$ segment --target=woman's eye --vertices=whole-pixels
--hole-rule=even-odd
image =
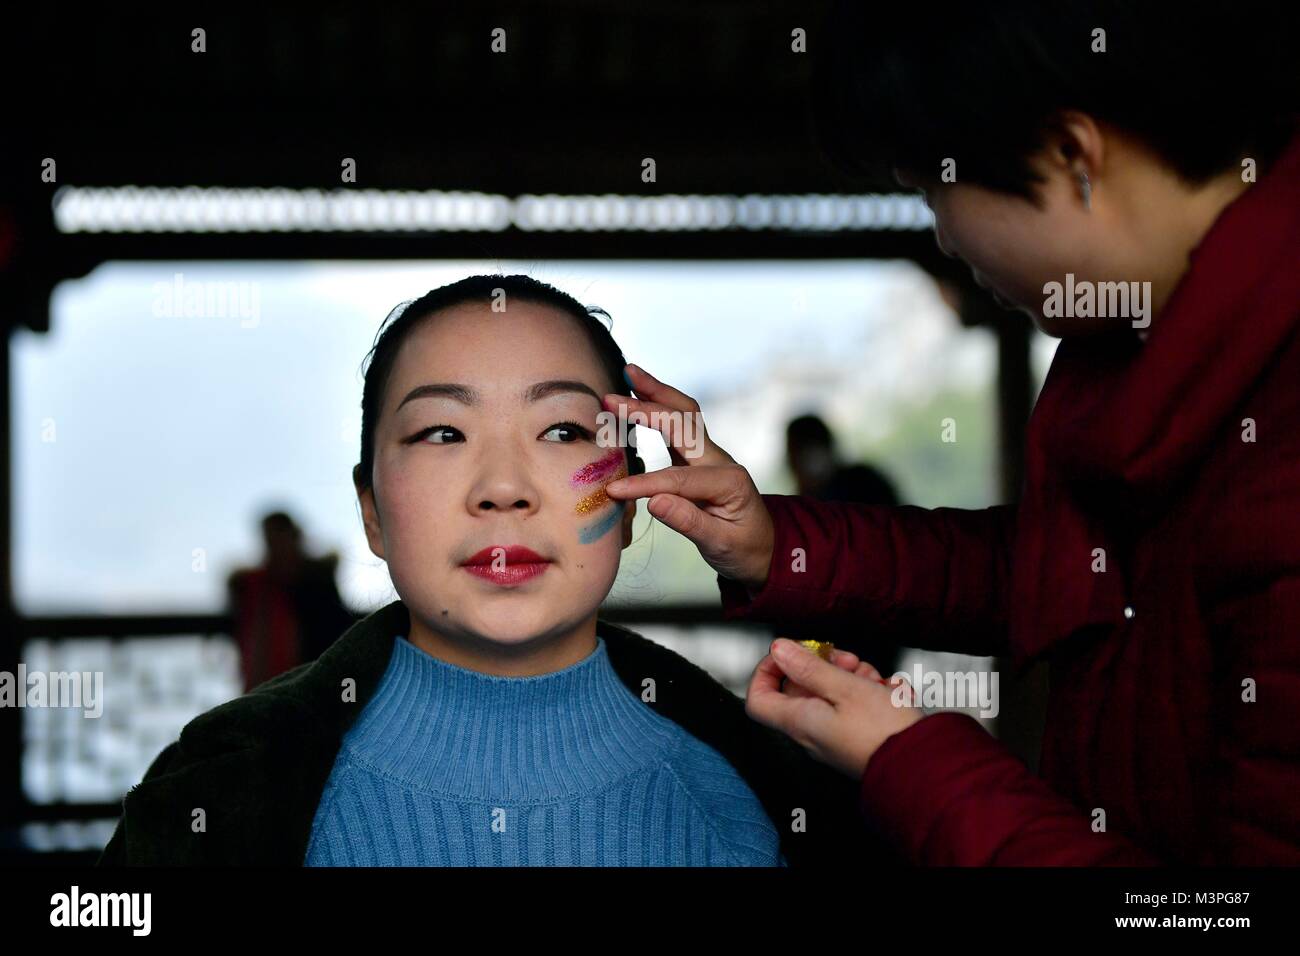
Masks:
[[[458,429],[448,425],[435,425],[423,430],[415,436],[414,440],[432,444],[451,443],[464,439]]]
[[[571,422],[555,424],[542,435],[548,440],[568,443],[593,437],[591,432],[584,427]],[[551,438],[547,436],[570,436]]]

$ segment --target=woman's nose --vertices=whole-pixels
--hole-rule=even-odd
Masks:
[[[519,489],[511,487],[502,486],[486,490],[480,490],[477,500],[473,505],[472,510],[479,513],[497,510],[509,510],[523,512],[530,512],[535,510],[535,498]]]
[[[479,514],[495,511],[510,511],[520,513],[530,513],[536,510],[539,496],[525,469],[499,459],[475,481],[470,493],[469,504],[472,513]]]
[[[479,502],[477,509],[480,511],[490,511],[496,509],[510,509],[524,511],[528,511],[532,510],[533,505],[527,498],[519,498],[507,503],[502,499],[485,498]]]

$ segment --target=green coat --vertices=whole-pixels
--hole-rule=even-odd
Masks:
[[[100,858],[99,865],[302,865],[318,802],[345,732],[381,681],[397,635],[409,633],[409,614],[402,601],[395,601],[353,625],[320,656],[194,718],[154,760],[143,779],[123,798],[123,815]],[[622,627],[599,621],[597,632],[606,642],[611,665],[631,691],[641,697],[643,679],[654,678],[657,699],[648,705],[724,755],[757,795],[781,836],[782,851],[791,866],[879,865],[893,860],[865,825],[857,809],[857,782],[812,759],[789,739],[749,718],[743,701],[683,657]],[[344,681],[355,679],[355,700],[344,701]],[[206,825],[194,833],[195,810],[203,809]]]

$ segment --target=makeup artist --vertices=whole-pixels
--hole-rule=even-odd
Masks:
[[[1049,664],[1051,690],[1038,775],[966,715],[894,706],[889,688],[778,639],[750,682],[747,711],[859,783],[862,813],[914,864],[1300,864],[1300,251],[1300,138],[1296,137],[1294,85],[1282,58],[1285,37],[1266,4],[1245,16],[1223,2],[1176,7],[1150,2],[992,2],[954,7],[915,3],[893,10],[842,3],[810,44],[822,50],[814,103],[824,147],[863,169],[894,169],[901,186],[924,190],[942,250],[969,263],[977,279],[1061,341],[1027,429],[1025,482],[1019,502],[980,510],[854,505],[759,493],[746,470],[704,437],[703,454],[607,486],[611,497],[645,497],[655,518],[691,539],[717,573],[726,616],[783,624],[812,619],[843,625],[838,645],[863,652],[874,641]],[[1147,314],[1047,308],[1049,288],[1068,279],[1079,290],[1119,281],[1149,291]],[[629,365],[636,399],[606,395],[609,409],[700,411],[692,398]]]

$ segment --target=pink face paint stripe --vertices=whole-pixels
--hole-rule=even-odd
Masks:
[[[575,514],[586,514],[599,509],[610,503],[612,499],[610,499],[602,483],[601,487],[581,498],[575,507]],[[611,480],[625,477],[627,472],[621,463],[619,467],[613,474]]]
[[[601,458],[584,466],[574,473],[571,479],[571,484],[575,486],[587,485],[608,479],[625,463],[625,451],[620,447],[612,450]]]

